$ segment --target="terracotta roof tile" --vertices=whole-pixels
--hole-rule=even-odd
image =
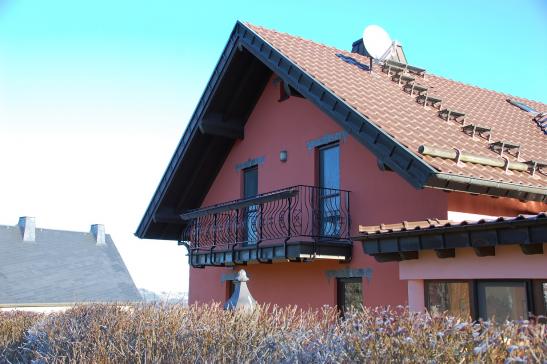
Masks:
[[[536,215],[519,215],[515,217],[499,217],[490,219],[470,220],[464,220],[460,222],[457,222],[449,220],[429,219],[410,222],[405,221],[401,223],[385,224],[366,226],[359,225],[359,233],[366,236],[413,230],[418,230],[435,229],[445,227],[471,225],[476,225],[493,223],[498,222],[508,222],[518,220],[526,220],[543,219],[547,218],[547,212],[542,212]]]
[[[507,171],[502,168],[462,162],[457,165],[454,160],[421,155],[417,152],[420,145],[446,149],[458,148],[466,153],[487,157],[501,159],[500,155],[489,148],[488,140],[478,137],[472,138],[461,130],[462,124],[441,119],[436,108],[418,104],[415,98],[402,91],[401,86],[382,71],[380,66],[374,64],[372,74],[341,59],[337,54],[352,58],[365,65],[369,65],[369,58],[279,32],[252,25],[246,24],[250,29],[350,105],[394,137],[416,155],[441,172],[463,176],[547,188],[547,177],[540,172],[533,176],[527,171]],[[425,78],[416,76],[417,82],[430,88],[429,94],[442,98],[442,108],[451,108],[465,113],[465,125],[470,123],[492,128],[492,142],[500,140],[521,144],[520,161],[536,160],[547,162],[547,137],[532,119],[532,115],[507,102],[508,97],[524,103],[541,112],[547,110],[546,104],[500,93],[440,77],[426,72]],[[517,160],[512,156],[505,154],[511,161]]]

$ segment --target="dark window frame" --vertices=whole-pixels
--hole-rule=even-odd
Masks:
[[[321,151],[337,147],[339,156],[338,162],[339,176],[339,183],[341,178],[340,168],[341,166],[340,161],[341,153],[340,142],[341,141],[337,140],[332,142],[320,145],[314,148],[315,150],[315,186],[320,187],[325,187],[321,185],[321,155],[320,157]],[[339,190],[341,186],[338,186]]]
[[[547,303],[542,302],[543,299],[544,301],[542,284],[547,284],[547,279],[514,279],[510,278],[506,279],[501,278],[499,279],[424,279],[424,305],[426,309],[429,309],[428,284],[431,282],[460,283],[468,283],[470,291],[469,296],[470,301],[469,303],[472,320],[479,320],[479,283],[482,282],[486,283],[491,282],[524,282],[525,284],[528,313],[530,317],[538,316],[547,314]],[[543,304],[545,312],[541,310]]]
[[[547,323],[547,299],[544,292],[543,287],[544,284],[547,285],[547,279],[533,279],[531,283],[532,285],[532,291],[534,307],[534,314],[537,316],[544,316],[539,322]]]
[[[257,193],[258,195],[258,191],[259,175],[258,177],[259,168],[258,164],[256,164],[243,169],[241,169],[241,185],[240,183],[241,188],[240,195],[242,199],[248,197],[250,197],[245,195],[245,190],[246,182],[245,184],[246,178],[246,174],[252,171],[256,171],[256,175]]]
[[[344,286],[348,283],[359,283],[361,287],[361,304],[364,305],[364,300],[363,295],[364,291],[363,286],[363,281],[362,277],[341,277],[336,279],[337,301],[337,306],[343,316],[344,312],[346,308],[346,300]]]
[[[259,165],[255,164],[241,170],[241,190],[240,194],[242,199],[249,198],[253,197],[259,194]],[[254,240],[251,242],[249,238],[248,222],[245,222],[241,230],[241,236],[245,242],[244,241],[243,246],[255,245],[259,242],[260,238],[259,236],[253,236]],[[247,177],[246,179],[248,173],[255,173],[256,192],[254,195],[249,195],[245,192],[247,192]],[[251,205],[253,206],[246,207],[241,210],[241,217],[247,221],[251,214],[256,214],[258,209],[257,206],[259,205]]]
[[[528,319],[535,315],[534,302],[534,296],[533,298],[531,279],[480,279],[475,281],[476,291],[475,300],[474,304],[476,305],[477,313],[477,320],[479,317],[479,311],[480,313],[479,304],[479,283],[487,284],[490,283],[524,283],[527,305],[527,309]]]
[[[321,154],[324,151],[329,149],[338,148],[338,158],[337,162],[338,166],[338,186],[332,189],[339,191],[341,187],[341,145],[340,140],[334,140],[334,141],[319,145],[314,148],[314,163],[315,167],[314,178],[314,185],[319,188],[323,188],[327,189],[331,187],[325,187],[322,180],[322,172],[324,168],[322,165]],[[323,216],[323,212],[319,212],[317,220],[315,223],[315,234],[322,237],[322,239],[328,239],[340,236],[335,232],[327,236],[324,230],[323,221],[327,216]],[[320,191],[315,197],[314,200],[318,210],[322,208],[322,200],[325,198],[332,198],[337,196],[322,196]],[[339,201],[337,204],[341,206],[341,195],[338,191],[338,197]],[[339,225],[337,229],[341,229]]]

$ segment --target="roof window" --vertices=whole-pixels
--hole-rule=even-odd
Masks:
[[[547,113],[545,112],[539,112],[531,107],[521,102],[517,101],[513,99],[506,99],[507,101],[513,105],[518,107],[523,110],[533,115],[533,121],[538,125],[545,135],[547,135]]]
[[[523,103],[513,99],[507,99],[508,102],[517,107],[527,112],[534,114],[538,114],[538,111],[537,111],[531,107]]]
[[[345,62],[352,65],[356,66],[362,70],[366,71],[370,71],[370,66],[369,66],[358,61],[355,58],[344,55],[340,53],[337,53],[336,56]]]

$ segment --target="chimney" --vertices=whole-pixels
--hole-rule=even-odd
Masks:
[[[369,53],[366,50],[364,46],[363,39],[361,38],[356,41],[352,43],[352,48],[351,52],[359,54],[363,56],[370,57]]]
[[[35,240],[35,232],[36,228],[35,221],[35,217],[32,217],[24,216],[19,218],[18,225],[21,231],[23,241],[32,242],[36,241]]]
[[[97,245],[106,245],[105,230],[104,225],[102,224],[92,224],[91,227],[90,231],[93,236],[95,241]]]

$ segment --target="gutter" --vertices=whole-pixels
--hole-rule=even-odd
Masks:
[[[423,186],[426,187],[441,189],[451,191],[465,192],[473,194],[483,194],[493,196],[515,198],[521,200],[535,201],[547,203],[547,188],[522,185],[507,182],[486,180],[473,177],[462,176],[446,173],[436,173],[431,176]]]

